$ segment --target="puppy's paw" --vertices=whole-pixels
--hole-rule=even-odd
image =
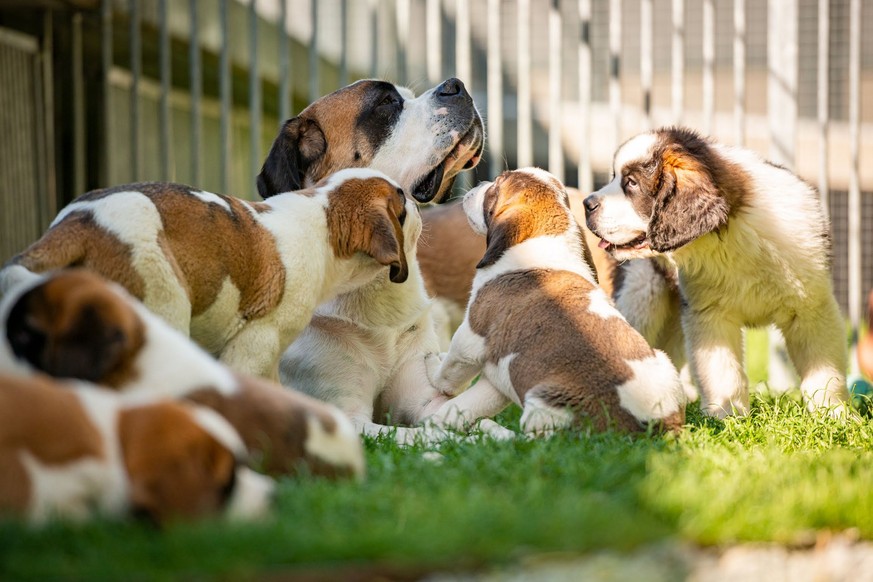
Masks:
[[[425,356],[425,367],[428,380],[432,386],[445,395],[452,396],[458,392],[458,387],[452,385],[443,378],[440,373],[441,366],[447,355],[448,354],[444,352],[440,354],[434,353],[430,353]]]
[[[483,435],[487,436],[493,439],[502,441],[515,439],[518,435],[513,431],[499,424],[491,419],[486,418],[479,421],[477,428],[481,431]]]

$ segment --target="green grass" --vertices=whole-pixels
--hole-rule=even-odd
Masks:
[[[869,419],[836,420],[805,412],[795,397],[770,398],[755,396],[751,416],[720,421],[704,417],[693,407],[689,414],[689,426],[681,436],[628,436],[617,434],[565,434],[539,441],[446,443],[438,449],[442,456],[437,462],[424,457],[425,447],[402,449],[384,440],[367,442],[368,478],[362,483],[335,483],[309,478],[282,481],[274,518],[260,524],[234,525],[214,521],[155,530],[139,524],[98,522],[80,527],[57,525],[34,531],[17,523],[0,523],[0,579],[177,579],[202,578],[243,579],[270,575],[338,573],[370,568],[411,573],[511,563],[531,554],[555,552],[578,553],[605,548],[622,551],[671,538],[708,545],[765,539],[791,543],[808,539],[811,530],[856,528],[862,538],[873,539],[873,425]],[[518,411],[507,411],[499,420],[517,427]]]

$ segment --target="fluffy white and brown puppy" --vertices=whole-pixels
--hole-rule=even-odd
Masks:
[[[36,524],[54,518],[80,521],[98,514],[104,516],[142,515],[158,523],[222,513],[235,517],[257,517],[268,509],[274,485],[272,480],[245,467],[246,449],[233,428],[214,411],[168,400],[129,402],[117,393],[79,382],[61,383],[41,374],[28,378],[0,375],[0,514],[21,516]]]
[[[382,274],[397,283],[408,277],[402,230],[419,230],[419,216],[398,185],[381,173],[364,168],[339,171],[309,190],[286,193],[258,203],[198,191],[183,185],[163,183],[134,184],[91,192],[80,197],[60,212],[44,236],[19,255],[0,274],[0,289],[36,273],[72,266],[84,266],[118,283],[174,327],[187,334],[222,361],[241,373],[275,377],[280,353],[308,323],[316,306],[333,296],[359,286]],[[390,265],[390,275],[381,267]]]
[[[845,378],[847,352],[843,320],[833,294],[829,260],[829,226],[815,191],[787,169],[768,162],[749,150],[724,146],[683,128],[663,128],[636,136],[620,147],[614,156],[614,180],[585,200],[588,225],[603,241],[603,247],[620,260],[661,254],[677,268],[683,305],[681,319],[692,373],[700,390],[703,409],[711,415],[745,414],[749,406],[748,383],[743,366],[742,327],[774,324],[783,332],[791,359],[801,377],[801,391],[810,408],[831,407],[838,412],[847,397]],[[648,296],[641,296],[636,303],[647,309]]]
[[[391,285],[385,280],[378,279],[356,290],[339,296],[318,308],[310,324],[281,357],[280,378],[283,384],[335,405],[349,415],[360,432],[368,436],[391,435],[399,444],[430,443],[444,440],[449,435],[439,428],[408,426],[418,424],[437,410],[450,396],[433,388],[428,380],[426,358],[440,352],[439,340],[435,331],[431,314],[432,303],[427,295],[416,259],[416,244],[419,232],[405,238],[410,277],[401,285]]]
[[[363,476],[364,460],[360,439],[348,418],[335,408],[262,379],[232,372],[127,294],[124,289],[80,268],[40,276],[8,293],[0,303],[0,372],[27,378],[39,372],[62,378],[75,378],[110,387],[135,397],[153,395],[185,399],[212,408],[226,418],[241,436],[261,468],[274,474],[304,471],[325,476]]]
[[[455,177],[461,171],[479,163],[484,141],[483,124],[471,97],[460,80],[451,78],[417,97],[409,89],[380,80],[362,80],[320,98],[284,124],[267,157],[257,181],[259,193],[265,198],[281,193],[311,186],[330,174],[345,168],[368,167],[382,171],[397,181],[407,194],[422,203],[442,201],[450,191]]]
[[[442,205],[422,209],[422,235],[417,246],[417,256],[427,292],[434,300],[432,311],[442,351],[447,350],[453,333],[463,320],[478,262],[484,254],[486,247],[485,237],[473,230],[469,224],[461,202],[459,200]],[[584,196],[576,188],[567,188],[571,210],[584,233],[583,252],[586,262],[593,267],[595,279],[608,295],[612,295],[612,276],[617,263],[597,245],[599,240],[584,227],[585,217],[583,204]]]
[[[533,168],[502,173],[493,183],[482,183],[464,197],[464,208],[472,227],[487,237],[486,251],[478,266],[465,319],[453,338],[450,349],[432,376],[435,387],[449,393],[463,388],[481,371],[480,381],[451,401],[433,416],[437,424],[453,424],[495,414],[512,401],[524,407],[521,423],[524,432],[541,433],[587,421],[599,430],[611,426],[630,431],[640,431],[654,420],[675,431],[684,423],[685,399],[676,370],[664,354],[653,350],[610,303],[604,291],[597,286],[590,268],[583,258],[583,235],[570,210],[567,192],[556,178],[541,170]]]

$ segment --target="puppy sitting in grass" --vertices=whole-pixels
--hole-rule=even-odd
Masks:
[[[481,184],[466,194],[463,205],[472,228],[487,237],[487,249],[477,269],[465,318],[452,340],[450,349],[438,365],[431,361],[431,382],[445,393],[457,393],[481,372],[479,382],[444,405],[431,420],[445,426],[457,426],[499,413],[511,400],[524,408],[520,426],[524,432],[539,434],[589,421],[595,429],[644,430],[651,421],[673,431],[684,425],[686,400],[676,369],[664,353],[654,350],[622,317],[595,282],[591,270],[582,257],[582,234],[570,211],[568,195],[562,184],[547,172],[534,168],[505,172],[494,181]]]

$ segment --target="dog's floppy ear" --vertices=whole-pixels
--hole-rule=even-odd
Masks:
[[[483,218],[487,228],[486,237],[486,251],[483,257],[476,266],[477,269],[485,268],[497,262],[508,248],[517,242],[518,234],[513,223],[499,220],[495,215],[499,191],[502,181],[499,177],[483,194]]]
[[[386,183],[383,185],[391,191],[388,196],[368,196],[351,192],[334,192],[328,217],[328,227],[330,239],[336,256],[343,258],[351,257],[355,252],[363,252],[373,258],[382,265],[390,266],[389,275],[391,281],[397,283],[405,282],[408,276],[407,260],[404,249],[404,238],[399,216],[405,211],[405,199],[401,191],[395,195],[395,188]],[[340,185],[338,189],[350,188],[360,192],[361,180],[354,180]]]
[[[274,142],[257,178],[258,193],[265,199],[273,195],[301,189],[304,185],[306,174],[311,165],[326,153],[327,143],[323,132],[315,120],[298,117],[286,121]]]
[[[649,223],[648,236],[650,247],[657,252],[666,252],[676,249],[705,234],[715,231],[726,223],[729,211],[728,202],[718,191],[709,173],[699,163],[689,160],[684,156],[678,155],[673,157],[672,161],[663,165],[660,184]]]

